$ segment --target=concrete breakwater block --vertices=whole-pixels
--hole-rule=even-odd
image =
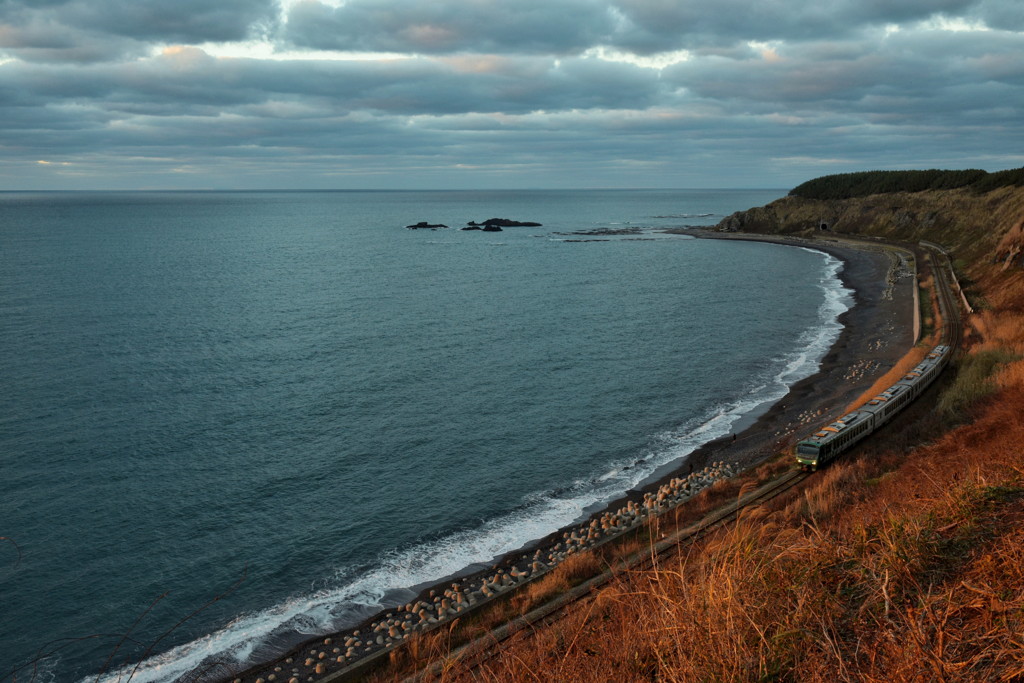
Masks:
[[[605,512],[563,532],[556,543],[546,548],[537,548],[505,565],[494,565],[493,571],[454,583],[448,587],[431,589],[426,597],[400,606],[369,625],[365,637],[357,629],[335,638],[340,646],[330,647],[334,640],[327,638],[300,656],[301,668],[289,657],[284,662],[293,666],[291,680],[311,681],[329,671],[328,662],[351,664],[375,651],[397,645],[417,631],[428,629],[454,618],[482,602],[500,595],[556,567],[572,555],[590,549],[606,540],[624,535],[647,520],[675,507],[720,480],[734,476],[730,466],[717,462],[684,477],[675,477],[653,491],[645,492],[639,501],[631,500],[616,510]],[[279,668],[256,683],[279,683]]]

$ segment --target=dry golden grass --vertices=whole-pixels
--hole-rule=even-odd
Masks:
[[[961,422],[969,419],[970,414],[979,401],[995,391],[999,383],[996,378],[1000,370],[1016,358],[1012,353],[1001,349],[988,347],[984,350],[979,350],[990,345],[983,344],[976,347],[973,352],[962,358],[959,363],[955,380],[947,387],[937,405],[937,411],[941,414]]]
[[[516,614],[523,614],[545,603],[558,595],[604,571],[606,565],[601,555],[590,551],[573,555],[564,561],[555,571],[515,593],[510,600],[511,606]],[[634,548],[639,548],[640,544],[633,543]]]
[[[926,354],[930,351],[930,347],[920,346],[915,346],[887,372],[872,384],[870,388],[863,393],[848,405],[844,412],[852,410],[860,406],[892,385],[923,360]]]
[[[862,449],[861,457],[844,458],[815,477],[797,496],[747,514],[730,528],[657,564],[652,570],[627,573],[558,622],[503,646],[496,656],[469,672],[451,667],[439,679],[498,681],[1024,681],[1024,359],[1024,274],[980,272],[978,281],[993,309],[978,316],[971,357],[959,365],[965,375],[982,366],[976,377],[948,383],[947,392],[986,382],[986,389],[961,405],[969,421],[943,434],[935,430],[939,419],[921,407],[921,419],[903,429],[926,444],[907,453],[903,447]],[[890,434],[889,442],[900,443],[900,434]]]
[[[939,325],[933,321],[941,321],[941,317],[934,293],[934,280],[930,275],[921,279],[921,288],[927,293],[928,301],[925,306],[930,312],[924,317],[931,323],[927,326],[931,331],[923,336],[918,345],[912,348],[888,371],[873,383],[870,387],[847,406],[844,412],[852,410],[860,406],[892,385],[924,359],[928,352],[939,343]]]
[[[859,511],[863,518],[846,533],[838,533],[822,523],[795,523],[784,514],[741,522],[703,545],[699,553],[682,553],[652,570],[629,575],[563,621],[503,650],[499,656],[467,675],[479,680],[607,681],[782,680],[817,681],[850,680],[962,681],[1011,680],[1024,669],[1024,601],[1023,564],[1024,481],[1018,473],[1014,481],[997,486],[970,479],[927,482],[898,513],[885,507]],[[864,484],[853,471],[832,476],[833,492]],[[913,467],[888,477],[887,486],[900,492]],[[460,680],[460,671],[452,670],[445,680]]]
[[[808,200],[794,197],[785,197],[765,207],[747,211],[751,220],[743,229],[756,232],[815,233],[822,216],[831,216],[834,231],[841,235],[873,235],[915,243],[923,239],[941,244],[967,262],[989,262],[999,254],[998,245],[1024,214],[1024,189],[1007,187],[984,195],[974,195],[968,191],[935,191],[879,195],[840,202]]]
[[[985,302],[987,309],[971,317],[967,339],[971,355],[956,366],[963,375],[943,388],[955,405],[961,425],[942,434],[942,414],[923,407],[908,410],[918,416],[910,425],[888,427],[884,447],[869,445],[818,474],[798,493],[746,513],[737,524],[658,562],[651,570],[627,572],[554,623],[504,642],[494,657],[469,671],[450,661],[435,680],[538,681],[1024,681],[1024,353],[1024,271],[1004,268],[990,259],[1005,230],[978,230],[977,225],[1016,225],[1024,213],[1024,190],[1006,188],[982,197],[924,193],[870,201],[880,205],[869,213],[862,202],[850,202],[836,219],[856,231],[914,240],[923,238],[942,243],[970,263],[967,295]],[[450,629],[420,638],[403,658],[437,662],[463,639],[481,634],[645,547],[675,526],[686,525],[739,493],[744,481],[722,484],[623,543],[578,556],[524,592],[500,602],[486,615],[468,617]],[[776,216],[797,232],[834,208],[786,199],[772,205]],[[859,401],[879,393],[920,360],[923,347],[878,381]],[[925,232],[912,219],[896,225],[884,222],[898,211],[912,216],[933,211],[937,221]],[[788,467],[787,459],[768,462],[745,481],[762,480]],[[393,668],[377,680],[394,680],[412,669]]]
[[[976,350],[1003,350],[1012,352],[1018,355],[1024,355],[1024,340],[1020,340],[1021,332],[1024,328],[1024,313],[1008,313],[998,314],[991,311],[984,311],[977,318],[976,328],[984,339],[976,345]]]
[[[443,662],[442,673],[425,676],[425,680],[446,680],[460,671],[458,663],[448,659],[448,655],[467,642],[477,639],[486,639],[494,629],[531,610],[542,605],[611,567],[621,572],[623,562],[650,557],[651,543],[684,527],[688,527],[750,487],[760,484],[791,468],[787,458],[773,458],[741,477],[717,482],[685,505],[642,526],[635,533],[597,550],[574,555],[539,580],[497,601],[482,611],[457,620],[447,628],[430,634],[417,636],[408,646],[392,653],[387,667],[368,676],[367,681],[389,681],[403,679],[429,663]],[[595,601],[600,604],[607,603],[607,593],[600,593]]]

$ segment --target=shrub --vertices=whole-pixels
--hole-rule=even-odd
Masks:
[[[823,200],[837,200],[880,194],[903,192],[915,193],[930,190],[946,190],[966,188],[977,194],[983,194],[1002,187],[1013,186],[1024,186],[1024,168],[990,173],[979,169],[945,170],[933,169],[927,170],[885,171],[880,170],[830,175],[813,179],[802,184],[790,191],[791,196]]]
[[[938,409],[943,415],[959,420],[966,419],[968,410],[981,399],[992,393],[996,388],[992,377],[998,366],[1008,363],[1014,359],[1013,355],[1003,350],[985,350],[964,357],[960,362],[955,380],[943,393],[939,400]]]

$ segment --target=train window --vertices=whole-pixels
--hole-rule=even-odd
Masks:
[[[819,455],[819,447],[808,444],[799,444],[797,450],[798,454],[805,455]]]

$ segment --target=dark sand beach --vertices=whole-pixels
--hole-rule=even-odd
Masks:
[[[583,529],[629,504],[639,504],[668,483],[721,461],[737,472],[760,463],[805,434],[841,415],[849,404],[901,359],[913,344],[914,277],[898,274],[897,259],[879,245],[827,239],[817,240],[688,230],[684,232],[700,238],[766,241],[816,249],[840,258],[844,264],[840,277],[846,287],[854,291],[854,306],[840,317],[843,328],[836,342],[823,358],[818,372],[794,385],[786,396],[760,414],[748,417],[735,434],[707,443],[685,458],[660,469],[642,486],[592,512],[591,516],[494,561],[493,565],[472,567],[427,586],[417,586],[420,595],[410,603],[438,604],[444,591],[452,591],[452,603],[465,594],[478,595],[483,581],[496,573],[528,571],[534,559],[566,546],[566,533]],[[239,679],[249,681],[272,674],[276,665],[286,672],[320,655],[315,651],[330,652],[328,672],[385,649],[390,640],[376,640],[376,628],[394,613],[404,612],[402,606],[380,612],[352,629],[306,641],[272,663],[265,663],[247,670]],[[334,663],[337,646],[353,639],[354,632],[371,647],[350,658]],[[405,608],[406,619],[412,622],[411,610]],[[324,648],[325,637],[332,647]]]
[[[813,240],[772,236],[689,231],[701,238],[763,241],[815,249],[828,253],[843,261],[843,268],[839,276],[845,286],[854,292],[854,306],[838,318],[843,328],[837,340],[821,361],[818,372],[793,385],[787,395],[737,434],[735,441],[728,437],[707,444],[690,456],[689,461],[695,469],[710,461],[723,461],[744,469],[778,452],[777,445],[791,437],[800,438],[804,433],[841,415],[847,406],[899,361],[913,345],[914,278],[910,277],[894,278],[894,262],[880,245],[825,239]]]

